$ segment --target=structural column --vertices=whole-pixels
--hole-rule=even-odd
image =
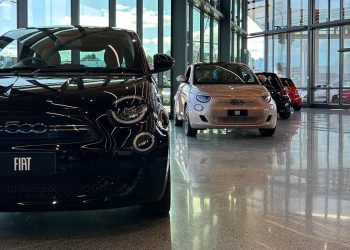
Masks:
[[[187,28],[188,12],[187,7],[186,0],[172,0],[172,20],[176,20],[176,25],[171,25],[171,37],[172,41],[171,46],[172,47],[171,51],[172,55],[176,60],[175,64],[172,71],[171,78],[171,98],[172,100],[178,88],[178,84],[175,78],[179,75],[184,74],[187,66]],[[171,106],[171,114],[173,114],[173,110],[174,106],[172,101]]]
[[[220,22],[220,43],[219,41],[220,47],[220,60],[224,62],[231,62],[231,53],[232,41],[231,20],[231,2],[233,1],[221,1],[220,6],[220,10],[222,14],[223,14],[225,18]]]

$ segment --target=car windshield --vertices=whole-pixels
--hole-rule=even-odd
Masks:
[[[257,79],[254,75],[254,74],[247,66],[239,64],[225,64],[224,67],[237,75],[246,83],[255,84],[259,84],[258,80]]]
[[[45,69],[61,71],[84,71],[87,69],[97,72],[101,69],[101,72],[137,72],[142,73],[144,67],[142,57],[135,41],[127,31],[120,30],[116,30],[109,28],[92,28],[70,27],[68,28],[45,28],[17,30],[9,32],[0,37],[0,72],[8,72],[12,70],[30,70],[35,71]]]
[[[197,84],[216,84],[235,83],[241,84],[245,82],[238,76],[238,75],[231,71],[220,66],[216,65],[199,65],[195,67],[194,76],[194,83]]]

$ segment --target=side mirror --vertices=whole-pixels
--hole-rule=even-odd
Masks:
[[[175,59],[172,57],[166,54],[156,54],[155,53],[153,62],[154,66],[154,69],[152,70],[151,71],[152,74],[162,72],[168,71],[168,70],[172,69],[173,66],[175,62]]]
[[[258,77],[259,81],[263,84],[266,84],[267,80],[266,76],[262,75],[258,75]]]
[[[188,81],[187,82],[187,77],[184,75],[180,75],[176,78],[177,82],[183,83],[187,83]]]

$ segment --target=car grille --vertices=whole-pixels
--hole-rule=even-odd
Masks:
[[[18,145],[18,142],[23,142],[34,141],[41,144],[53,144],[69,142],[83,142],[95,140],[97,139],[97,135],[90,121],[84,117],[56,116],[36,116],[32,117],[22,116],[13,116],[11,117],[8,116],[0,118],[0,143],[10,141]]]
[[[214,124],[219,124],[217,125],[224,124],[229,124],[227,125],[233,124],[231,125],[240,124],[259,124],[264,123],[265,119],[265,117],[264,116],[252,117],[247,117],[241,116],[243,117],[238,116],[236,117],[212,117],[212,119],[211,119]]]
[[[108,178],[103,176],[85,177],[44,177],[0,177],[0,198],[13,199],[31,199],[29,200],[38,199],[67,198],[78,198],[92,195],[102,190],[108,186],[110,182]]]

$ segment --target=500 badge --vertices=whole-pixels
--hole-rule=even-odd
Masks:
[[[15,121],[10,121],[5,123],[5,125],[1,126],[0,127],[0,132],[4,132],[10,134],[19,134],[17,133],[25,134],[34,133],[39,134],[47,132],[48,129],[46,125],[42,123],[36,123],[32,124],[28,123],[22,123]]]

